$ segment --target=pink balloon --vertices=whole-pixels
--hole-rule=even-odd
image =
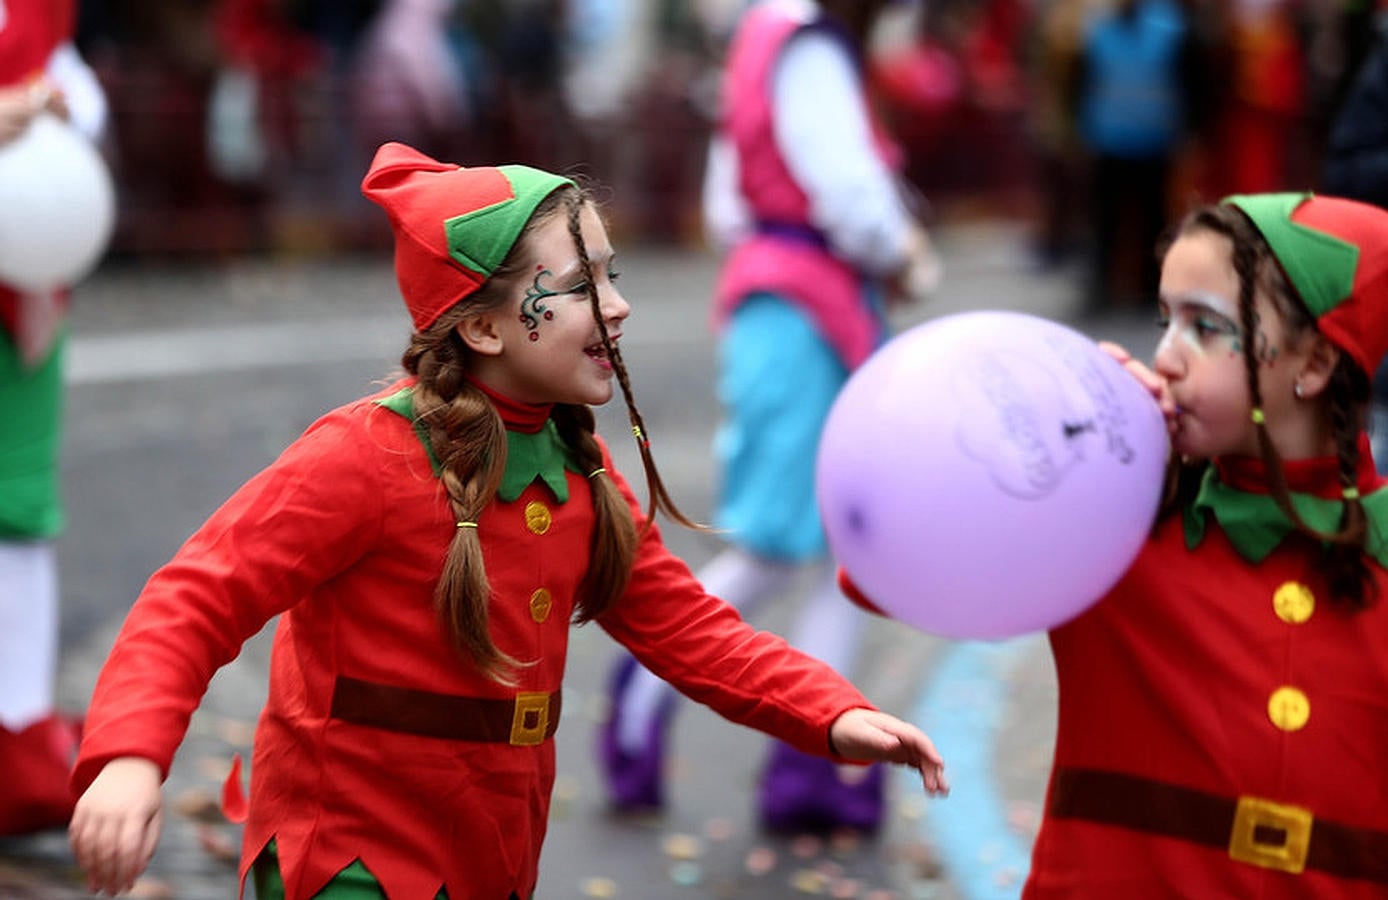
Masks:
[[[1020,313],[989,311],[948,316],[907,330],[885,345],[851,377],[830,411],[815,463],[818,499],[831,550],[855,585],[889,616],[927,632],[949,637],[992,639],[1049,629],[1077,615],[1098,600],[1132,564],[1155,518],[1169,446],[1164,420],[1151,394],[1091,339],[1058,323]]]

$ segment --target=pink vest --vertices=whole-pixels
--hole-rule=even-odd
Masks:
[[[798,18],[774,6],[763,5],[748,12],[730,47],[725,84],[726,116],[723,127],[738,153],[740,189],[760,230],[733,250],[719,277],[713,314],[715,327],[722,327],[741,302],[755,292],[771,292],[798,303],[850,370],[862,363],[882,340],[882,326],[863,295],[865,276],[847,262],[834,256],[809,220],[809,201],[788,169],[775,140],[771,100],[773,67],[786,41],[802,28],[815,27],[821,19]],[[885,162],[891,159],[892,147],[879,139],[879,152]]]

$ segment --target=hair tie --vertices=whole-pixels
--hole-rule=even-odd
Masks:
[[[1251,412],[1251,418],[1254,423],[1258,425],[1263,425],[1265,422],[1265,416],[1263,410],[1259,407],[1254,407]]]
[[[1355,487],[1346,487],[1343,491],[1342,495],[1344,500],[1348,501],[1353,500],[1358,500],[1360,497],[1360,491]]]
[[[475,529],[478,527],[476,522],[466,521],[459,521],[455,523],[457,528],[471,528]]]
[[[633,425],[632,431],[639,444],[644,448],[649,448],[649,440],[645,437],[641,428],[639,425]]]
[[[588,474],[588,478],[592,478],[604,473],[607,471],[604,467],[599,467]]]

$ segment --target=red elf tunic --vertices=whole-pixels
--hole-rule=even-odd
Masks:
[[[1321,547],[1296,533],[1264,492],[1260,462],[1245,459],[1224,463],[1208,475],[1191,509],[1162,521],[1129,572],[1098,605],[1050,634],[1059,681],[1058,733],[1046,809],[1024,898],[1052,898],[1382,898],[1388,895],[1388,577],[1383,567],[1388,539],[1388,493],[1375,473],[1365,440],[1358,486],[1370,518],[1369,565],[1380,598],[1364,612],[1352,614],[1330,600],[1330,588],[1317,570]],[[1340,513],[1339,492],[1335,459],[1288,463],[1287,475],[1303,518],[1321,530],[1334,529]]]
[[[132,609],[96,686],[73,786],[82,791],[109,759],[130,754],[154,760],[166,771],[209,680],[272,616],[282,613],[274,639],[268,700],[257,727],[241,873],[274,838],[288,900],[309,897],[355,859],[365,864],[391,900],[431,900],[442,887],[451,900],[527,898],[534,889],[555,771],[553,732],[575,594],[588,565],[593,510],[587,476],[567,470],[556,481],[564,503],[543,474],[512,499],[494,500],[476,522],[493,593],[489,605],[492,637],[502,651],[525,662],[512,689],[484,678],[446,639],[433,607],[434,586],[457,524],[426,449],[406,417],[382,405],[408,381],[324,415],[275,462],[234,494],[151,579]],[[642,541],[628,591],[598,623],[660,676],[731,720],[766,731],[808,752],[829,756],[828,727],[843,711],[872,705],[830,669],[744,623],[732,608],[707,594],[652,528]],[[604,463],[641,522],[641,508],[604,449]],[[541,421],[507,423],[530,431],[542,425]]]

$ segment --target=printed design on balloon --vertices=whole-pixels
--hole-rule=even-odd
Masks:
[[[1066,472],[1083,459],[1083,437],[1092,429],[1092,421],[1069,403],[1063,387],[1053,371],[1031,356],[1019,351],[1006,353],[982,353],[968,362],[957,376],[957,389],[967,398],[957,424],[956,439],[960,450],[986,468],[995,486],[1017,499],[1038,500],[1048,496],[1061,482]],[[1046,412],[1058,408],[1061,412],[1060,418]]]
[[[1089,347],[1077,346],[1074,342],[1048,338],[1053,349],[1071,370],[1088,399],[1093,404],[1091,413],[1093,428],[1103,435],[1105,448],[1120,465],[1131,465],[1135,463],[1137,454],[1127,432],[1131,426],[1113,382],[1101,371]],[[1119,372],[1118,377],[1127,377],[1126,373]]]
[[[1063,340],[1046,340],[1054,356],[1044,361],[1019,348],[982,354],[969,362],[957,377],[960,394],[971,399],[958,420],[956,438],[962,452],[984,465],[996,487],[1013,497],[1025,500],[1040,500],[1055,490],[1073,467],[1084,462],[1092,437],[1101,439],[1101,450],[1122,465],[1133,465],[1136,454],[1125,432],[1128,423],[1113,385],[1097,367],[1088,349]],[[1051,364],[1058,358],[1069,371],[1058,374]]]

